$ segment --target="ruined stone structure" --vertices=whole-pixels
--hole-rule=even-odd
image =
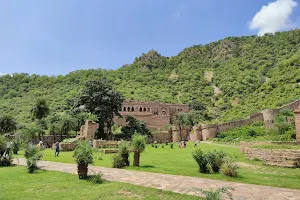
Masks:
[[[123,118],[120,118],[116,116],[114,118],[114,123],[120,126],[126,124],[126,116],[134,116],[136,119],[145,121],[148,128],[156,130],[167,130],[166,126],[170,125],[176,114],[180,112],[185,112],[185,113],[189,112],[189,106],[182,104],[174,104],[155,102],[147,102],[132,100],[127,100],[123,102],[122,110],[120,110],[120,113]]]
[[[95,134],[98,128],[99,128],[99,124],[94,122],[90,120],[87,120],[85,123],[85,125],[82,125],[78,136],[76,137],[77,139],[86,140],[91,140],[95,138]]]
[[[299,142],[300,138],[300,100],[298,100],[286,105],[281,107],[277,109],[267,109],[255,114],[251,115],[246,119],[235,121],[223,123],[221,124],[201,125],[197,127],[193,127],[193,131],[192,131],[190,136],[191,140],[207,140],[207,139],[216,137],[216,134],[220,132],[226,131],[231,129],[251,124],[258,121],[264,122],[266,128],[269,128],[274,126],[274,121],[275,117],[279,114],[280,110],[286,109],[290,109],[295,110],[295,119],[298,119],[298,125],[296,121],[297,133],[297,139]],[[287,119],[288,122],[291,119]]]
[[[295,118],[296,132],[296,139],[299,143],[300,141],[300,106],[295,110],[294,111]]]
[[[290,168],[299,167],[300,165],[300,150],[290,149],[263,149],[252,147],[255,145],[277,144],[288,145],[300,145],[300,143],[298,142],[241,142],[240,145],[241,152],[245,153],[247,158],[248,159],[252,160],[257,159],[263,161],[265,164],[283,167],[292,167]]]

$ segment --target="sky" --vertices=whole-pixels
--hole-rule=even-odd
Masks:
[[[109,69],[116,69],[125,64],[131,64],[136,57],[152,49],[156,50],[164,56],[174,56],[187,47],[198,44],[205,44],[231,36],[262,35],[267,32],[274,33],[274,32],[300,28],[300,0],[174,0],[62,0],[0,0],[0,74],[25,73],[47,75],[64,75],[75,70],[96,68]]]

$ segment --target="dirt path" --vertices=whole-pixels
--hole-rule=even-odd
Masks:
[[[232,192],[233,199],[238,200],[287,200],[300,200],[300,190],[289,189],[255,185],[216,180],[207,179],[194,177],[171,175],[155,173],[134,171],[132,170],[119,169],[102,167],[90,166],[88,170],[95,172],[102,172],[104,179],[111,181],[123,182],[146,187],[155,188],[178,193],[198,196],[202,196],[198,189],[206,189],[204,190],[216,189],[222,187],[232,187],[236,190]],[[41,169],[76,174],[77,172],[77,168],[75,164],[69,164],[46,161],[39,161],[38,165]],[[22,158],[13,160],[16,165],[26,165],[26,160]]]

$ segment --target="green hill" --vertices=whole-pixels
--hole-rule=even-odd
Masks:
[[[185,49],[174,57],[165,57],[153,50],[136,58],[132,64],[123,66],[117,70],[111,70],[95,69],[74,71],[65,76],[47,76],[20,74],[7,75],[0,77],[0,113],[13,115],[21,124],[30,121],[29,110],[36,98],[43,97],[47,99],[53,112],[62,112],[69,109],[66,103],[67,100],[76,96],[86,81],[96,78],[106,78],[112,80],[116,88],[123,93],[126,98],[152,101],[156,100],[174,103],[191,103],[194,99],[206,105],[205,116],[207,120],[226,121],[245,117],[250,114],[265,108],[273,108],[300,98],[300,29],[273,34],[269,34],[262,37],[253,36],[243,37],[229,37],[222,40],[205,45],[196,45]]]

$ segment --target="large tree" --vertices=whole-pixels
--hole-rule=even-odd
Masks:
[[[122,138],[126,140],[130,140],[134,134],[135,133],[140,134],[138,135],[143,135],[147,136],[152,137],[152,135],[151,130],[146,127],[146,123],[144,121],[138,120],[134,117],[132,116],[128,116],[126,117],[127,125],[122,126],[121,130],[122,132]]]
[[[43,127],[42,119],[48,116],[50,112],[50,110],[45,99],[37,99],[36,103],[34,105],[31,109],[30,111],[32,115],[32,118],[33,120],[36,119],[38,120],[38,125],[41,127]],[[40,141],[41,139],[41,132],[38,133],[39,139]]]
[[[81,110],[87,111],[97,116],[99,125],[99,137],[103,138],[107,138],[107,137],[111,132],[111,128],[113,124],[113,119],[114,115],[120,116],[119,110],[121,110],[124,99],[122,94],[116,91],[109,82],[105,78],[100,80],[94,80],[87,82],[79,98],[75,103],[73,109],[78,111],[78,107]]]
[[[0,134],[10,133],[14,132],[17,128],[17,124],[15,119],[10,116],[5,115],[0,117]]]
[[[175,117],[177,118],[173,121],[173,125],[174,125],[178,126],[179,130],[180,137],[181,137],[181,133],[184,126],[190,126],[192,125],[192,121],[188,114],[186,113],[181,112]]]

